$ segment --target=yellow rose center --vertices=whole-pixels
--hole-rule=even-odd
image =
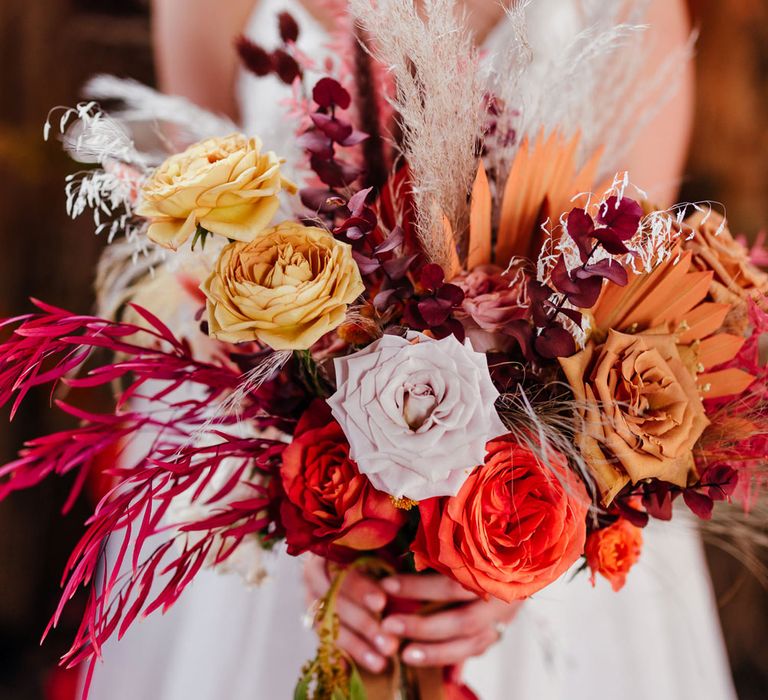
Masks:
[[[271,266],[262,266],[259,283],[264,287],[274,288],[285,286],[297,287],[304,283],[311,281],[315,276],[315,271],[311,263],[304,254],[294,249],[290,244],[277,251],[277,258]]]

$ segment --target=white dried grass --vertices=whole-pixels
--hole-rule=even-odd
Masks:
[[[683,48],[671,52],[652,78],[645,74],[651,52],[664,47],[652,46],[645,22],[650,0],[582,0],[577,3],[579,26],[583,27],[562,49],[557,47],[535,56],[531,48],[526,13],[532,0],[514,0],[506,15],[510,34],[515,37],[504,54],[496,57],[491,88],[507,106],[505,130],[513,129],[517,135],[515,143],[495,154],[496,166],[504,177],[522,139],[536,135],[541,128],[580,131],[579,164],[584,164],[600,147],[604,149],[598,172],[598,179],[608,178],[620,169],[625,156],[642,130],[668,100],[677,92],[686,64],[692,53],[694,38]],[[553,41],[561,40],[553,34]]]
[[[239,130],[235,123],[226,116],[214,114],[179,96],[165,95],[134,80],[118,78],[110,75],[97,75],[88,82],[84,88],[84,94],[94,100],[119,102],[120,106],[109,111],[132,131],[132,125],[151,124],[154,128],[155,134],[162,141],[173,143],[171,151],[178,150],[179,144],[184,145],[213,136],[224,136]],[[170,129],[163,125],[172,125]]]
[[[392,104],[400,120],[405,158],[411,169],[417,215],[417,233],[428,257],[448,269],[454,253],[449,246],[457,245],[468,221],[467,200],[476,169],[475,148],[480,134],[483,85],[479,71],[478,56],[465,22],[456,13],[454,0],[425,0],[421,17],[412,0],[350,0],[350,11],[372,40],[372,53],[394,76],[397,88]],[[455,233],[456,241],[446,241],[442,219],[445,214]]]

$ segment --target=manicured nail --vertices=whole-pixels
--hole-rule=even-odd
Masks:
[[[386,600],[384,596],[376,593],[369,593],[364,596],[364,600],[366,607],[375,612],[380,612],[384,607],[386,603]]]
[[[390,637],[382,634],[377,634],[374,638],[374,642],[376,646],[381,652],[385,654],[389,654],[394,651],[394,649],[396,646],[396,641]]]
[[[409,648],[403,653],[403,658],[406,663],[416,664],[420,664],[424,662],[426,658],[426,654],[422,649],[416,648]]]
[[[381,581],[381,585],[384,590],[391,594],[396,594],[400,591],[401,587],[400,583],[397,579],[393,578],[386,578]]]
[[[363,660],[365,665],[368,669],[374,672],[378,672],[382,671],[385,665],[385,662],[383,658],[377,655],[372,652],[365,652]]]
[[[384,620],[382,624],[382,629],[395,635],[402,635],[405,631],[405,625],[400,619],[393,617]]]

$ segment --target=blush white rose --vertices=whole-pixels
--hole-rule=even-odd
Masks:
[[[455,495],[473,468],[484,461],[487,441],[507,432],[494,406],[499,394],[491,380],[485,355],[474,351],[469,343],[462,344],[453,335],[438,341],[418,333],[409,333],[407,339],[388,334],[357,353],[335,360],[338,391],[327,400],[350,444],[350,456],[376,488],[397,498],[405,497],[417,501],[434,497]]]

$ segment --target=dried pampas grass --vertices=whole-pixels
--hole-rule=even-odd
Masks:
[[[468,199],[477,166],[476,150],[481,128],[484,82],[480,77],[478,56],[471,35],[461,17],[457,16],[455,0],[425,0],[422,15],[416,10],[413,0],[350,0],[350,12],[371,40],[371,53],[394,75],[397,90],[392,104],[398,116],[403,138],[403,152],[411,171],[417,218],[417,231],[425,252],[431,260],[450,270],[456,258],[456,249],[468,223]]]

